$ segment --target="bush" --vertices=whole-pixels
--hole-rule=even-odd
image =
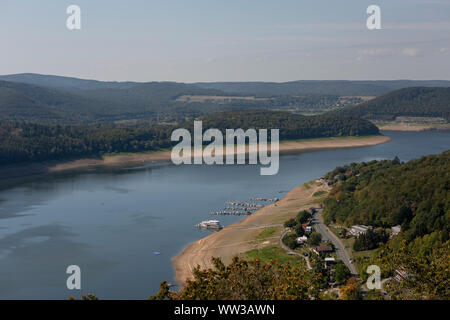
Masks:
[[[311,213],[309,211],[305,210],[299,212],[296,218],[297,223],[301,224],[306,223],[311,216]]]
[[[349,280],[351,276],[351,272],[350,271],[344,263],[340,262],[336,265],[335,274],[335,280],[338,285],[341,285],[347,282],[348,278]]]
[[[294,233],[289,233],[285,235],[282,240],[285,245],[287,246],[291,249],[296,249],[294,248],[298,247],[297,239],[297,235]]]
[[[319,245],[322,239],[322,238],[321,234],[316,232],[312,232],[309,238],[308,239],[307,243],[310,245]]]
[[[295,227],[295,229],[294,229],[296,234],[297,234],[298,237],[300,237],[304,235],[304,231],[302,226],[301,224],[297,224]]]
[[[298,268],[287,264],[283,265],[273,260],[265,265],[258,260],[248,261],[235,257],[229,265],[225,265],[219,258],[212,258],[213,269],[201,270],[199,266],[193,270],[193,279],[187,281],[186,285],[177,292],[170,291],[166,281],[161,283],[159,292],[150,299],[154,300],[288,300],[292,299],[303,300],[318,299],[320,294],[318,280],[311,271],[304,268]]]
[[[292,218],[288,220],[284,223],[284,227],[288,228],[295,227],[297,224],[296,220]]]
[[[353,245],[353,250],[357,251],[371,250],[379,247],[379,243],[384,243],[388,241],[389,237],[389,236],[384,230],[377,232],[371,231],[373,230],[369,230],[364,234],[362,234],[357,237]]]

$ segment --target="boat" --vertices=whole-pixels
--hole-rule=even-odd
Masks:
[[[203,221],[196,225],[196,227],[206,229],[216,229],[214,230],[222,229],[223,227],[218,220],[205,220],[207,221]]]

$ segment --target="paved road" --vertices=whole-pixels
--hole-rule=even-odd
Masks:
[[[350,258],[348,254],[345,249],[343,244],[337,236],[333,234],[331,230],[329,230],[327,226],[322,222],[321,215],[322,210],[318,210],[313,216],[313,223],[315,230],[321,234],[323,240],[328,240],[332,242],[335,247],[337,256],[349,269],[351,271],[352,275],[357,277],[359,276],[354,265],[350,262]]]

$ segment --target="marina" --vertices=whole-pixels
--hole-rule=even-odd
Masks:
[[[266,204],[248,202],[234,201],[227,201],[226,204],[227,206],[223,210],[211,212],[210,215],[236,215],[234,216],[250,215],[259,209],[263,208]],[[254,197],[249,199],[252,201],[259,201],[272,202],[274,203],[280,200],[277,198],[268,198]]]

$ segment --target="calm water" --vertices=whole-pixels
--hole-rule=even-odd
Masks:
[[[15,298],[48,298],[67,299],[70,295],[78,296],[82,293],[94,293],[102,298],[121,299],[146,299],[158,289],[158,283],[165,279],[172,281],[174,274],[170,259],[188,243],[203,237],[206,233],[193,227],[198,222],[212,217],[208,212],[222,209],[226,200],[248,201],[250,197],[283,197],[277,190],[289,190],[298,185],[319,177],[339,165],[375,159],[390,159],[396,156],[405,161],[429,154],[435,154],[450,149],[450,132],[432,132],[416,133],[384,132],[395,140],[386,144],[368,147],[318,151],[282,156],[280,160],[280,170],[277,176],[259,176],[259,166],[174,166],[167,164],[153,164],[137,168],[102,168],[79,172],[62,173],[25,179],[14,185],[4,186],[0,191],[0,299]],[[71,291],[66,288],[66,267],[73,264],[80,265],[82,272],[82,291]],[[240,217],[219,217],[224,225],[238,221]],[[162,255],[153,255],[155,250],[160,251]]]

